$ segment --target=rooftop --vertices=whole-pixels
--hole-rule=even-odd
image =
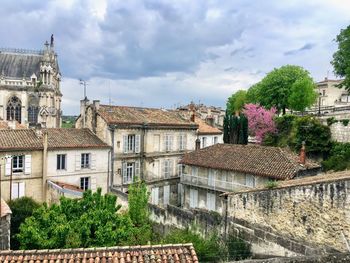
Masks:
[[[296,176],[299,172],[311,169],[319,169],[321,166],[317,163],[307,159],[305,165],[303,165],[298,162],[299,159],[297,155],[289,150],[284,148],[255,145],[222,144],[221,144],[218,144],[185,154],[181,162],[182,164],[222,170],[237,171],[235,172],[247,173],[259,176],[267,177],[275,179],[284,180],[290,179]]]
[[[146,124],[150,126],[171,126],[192,127],[197,125],[184,118],[177,112],[163,109],[147,108],[138,107],[120,106],[116,106],[100,105],[98,112],[103,119],[109,124],[136,125],[141,125]]]
[[[187,263],[198,263],[198,259],[196,253],[192,244],[172,244],[168,245],[162,245],[132,246],[118,247],[96,248],[61,249],[47,250],[33,250],[27,251],[23,250],[11,251],[0,251],[0,262],[11,262],[15,263],[28,262],[34,262],[38,263],[45,262],[53,262],[57,263],[64,262],[109,262],[122,263],[133,262],[154,263],[158,262]]]
[[[5,201],[1,198],[0,203],[1,201],[1,213],[0,217],[2,217],[12,213],[9,207]]]
[[[203,120],[198,117],[196,118],[195,119],[195,123],[198,124],[199,128],[198,129],[198,134],[222,134],[222,131],[219,129],[208,124]]]
[[[37,131],[33,129],[8,129],[0,130],[0,151],[13,150],[39,150],[43,149],[43,133],[47,131],[48,137],[48,148],[51,149],[83,148],[108,148],[109,146],[101,140],[94,134],[88,129],[75,129],[53,128],[51,129],[44,129],[41,131]]]

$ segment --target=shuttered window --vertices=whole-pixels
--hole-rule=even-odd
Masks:
[[[57,157],[57,162],[56,169],[59,170],[65,170],[66,168],[66,154],[58,154]]]
[[[12,161],[12,172],[15,173],[20,173],[24,172],[24,155],[19,155],[21,156],[13,156]]]

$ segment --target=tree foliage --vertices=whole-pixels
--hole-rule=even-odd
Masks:
[[[274,118],[276,111],[275,107],[270,109],[271,110],[267,110],[263,107],[259,105],[251,104],[246,104],[243,111],[244,115],[247,116],[248,122],[248,126],[249,134],[252,136],[256,137],[258,143],[261,143],[266,133],[267,134],[268,133],[272,134],[276,132],[275,121],[274,123]]]
[[[228,98],[227,103],[227,108],[231,114],[233,114],[237,111],[241,111],[239,110],[243,109],[244,105],[246,102],[246,98],[247,92],[244,90],[239,90],[233,94]]]
[[[288,99],[288,107],[291,109],[298,111],[305,111],[306,108],[314,104],[317,98],[317,94],[315,90],[315,85],[310,79],[302,78],[295,81],[292,86],[291,89],[290,95]]]
[[[338,45],[338,49],[333,55],[332,66],[333,64],[335,74],[338,76],[343,77],[345,78],[343,82],[339,85],[339,87],[343,87],[350,91],[350,25],[346,28],[341,30],[341,32],[337,35],[336,40],[336,41]]]
[[[242,114],[238,116],[234,115],[229,112],[229,110],[226,110],[226,114],[224,118],[224,137],[223,139],[225,143],[236,144],[247,144],[248,142],[248,121],[246,117]]]
[[[11,217],[11,240],[10,238],[11,245],[11,249],[13,250],[17,250],[20,248],[20,244],[17,238],[17,234],[19,233],[19,229],[20,225],[24,222],[26,218],[31,217],[34,211],[34,210],[40,207],[40,204],[33,200],[32,198],[28,197],[22,197],[17,199],[9,201],[9,203],[8,204],[12,212]]]
[[[269,109],[275,107],[280,113],[281,111],[285,114],[286,109],[297,110],[300,108],[304,108],[312,105],[314,101],[312,101],[314,91],[310,89],[314,82],[307,71],[301,67],[293,65],[285,65],[268,73],[259,83],[251,87],[253,90],[248,92],[249,98],[254,97],[259,104]],[[299,105],[296,100],[303,93],[309,100],[303,100],[301,104]],[[306,94],[311,92],[311,94]]]
[[[144,244],[151,240],[152,232],[151,221],[150,223],[149,216],[148,203],[149,195],[146,184],[142,180],[137,179],[134,183],[129,186],[128,193],[129,193],[128,198],[129,215],[132,222],[134,226],[132,236],[129,243],[137,245]]]
[[[99,189],[93,194],[90,190],[85,192],[82,199],[70,199],[63,197],[60,200],[60,204],[54,204],[50,207],[45,204],[35,210],[32,216],[26,219],[24,223],[20,226],[20,232],[18,235],[21,249],[35,249],[62,248],[114,246],[127,243],[132,234],[133,226],[132,222],[128,215],[117,213],[120,208],[116,203],[116,196],[108,194],[104,195],[101,194],[101,189]]]
[[[350,169],[350,143],[333,143],[328,157],[324,162],[323,160],[322,164],[323,168],[327,171],[330,170],[339,171],[343,170]]]

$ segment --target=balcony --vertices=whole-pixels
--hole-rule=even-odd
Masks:
[[[180,182],[183,184],[195,186],[212,190],[224,192],[234,192],[246,189],[250,189],[255,188],[246,185],[235,182],[230,182],[206,177],[196,176],[188,174],[182,174],[181,177]]]

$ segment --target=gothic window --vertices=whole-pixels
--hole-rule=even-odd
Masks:
[[[34,123],[35,125],[38,121],[38,118],[39,108],[35,106],[29,106],[28,111],[28,122],[30,123]]]
[[[15,120],[21,123],[21,101],[15,96],[13,97],[11,97],[7,104],[6,113],[7,111],[7,120]]]

